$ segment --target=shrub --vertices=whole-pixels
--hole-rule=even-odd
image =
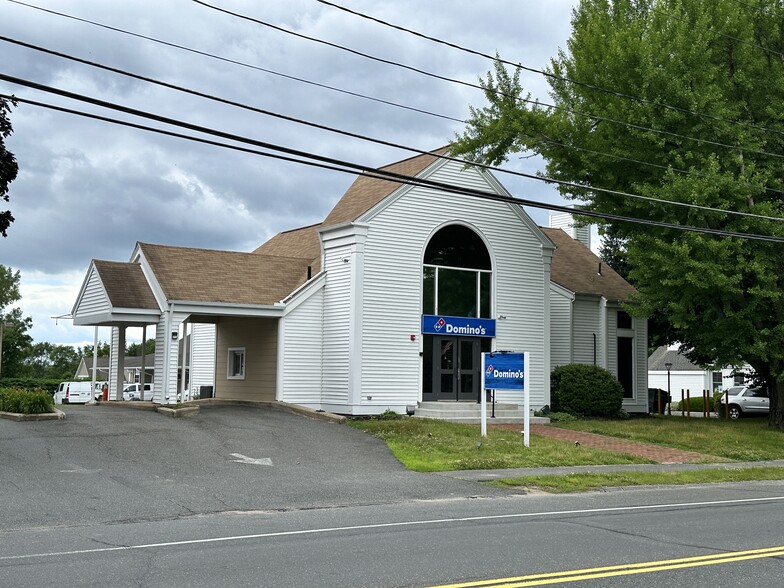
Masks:
[[[0,411],[25,414],[37,414],[53,412],[54,406],[54,402],[51,394],[42,390],[34,390],[34,391],[18,389],[5,388],[0,390]]]
[[[679,401],[673,404],[673,409],[678,410],[688,410],[685,408],[688,404],[690,412],[696,412],[701,413],[703,410],[703,399],[701,395],[696,397],[691,397],[687,400]],[[708,411],[711,412],[714,410],[715,400],[713,396],[708,396]]]
[[[623,388],[616,378],[607,370],[594,365],[571,364],[557,367],[551,374],[551,399],[553,412],[565,412],[577,416],[586,416],[616,418],[620,413],[623,399]]]
[[[552,422],[571,422],[577,420],[577,417],[569,413],[563,412],[551,412],[546,415]]]
[[[62,380],[63,379],[29,378],[3,377],[0,381],[0,389],[5,388],[32,390],[40,389],[49,392],[52,396]]]

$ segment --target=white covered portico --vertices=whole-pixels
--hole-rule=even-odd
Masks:
[[[275,256],[175,247],[138,243],[129,262],[92,261],[72,312],[75,325],[112,327],[110,370],[110,400],[122,400],[125,339],[126,328],[155,325],[154,403],[170,404],[191,399],[204,384],[224,398],[251,400],[276,400],[279,319],[285,314],[286,305],[280,302],[309,277],[309,268],[304,260]]]

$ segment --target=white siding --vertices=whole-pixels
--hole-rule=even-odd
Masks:
[[[572,295],[567,295],[559,288],[551,287],[550,327],[551,370],[558,366],[572,363]]]
[[[98,314],[109,313],[112,309],[104,288],[99,276],[94,267],[91,267],[90,273],[82,295],[77,306],[74,310],[74,316],[86,316]]]
[[[193,323],[191,336],[190,387],[192,395],[199,392],[201,386],[215,386],[215,354],[216,328],[214,324],[202,323]]]
[[[647,390],[648,386],[647,359],[647,353],[648,349],[647,342],[648,337],[647,332],[647,319],[633,318],[633,325],[635,332],[634,353],[635,351],[635,381],[637,397],[636,402],[637,407],[644,409],[647,413]],[[623,407],[628,411],[632,408],[630,407]]]
[[[324,291],[320,289],[283,318],[283,364],[278,368],[284,370],[282,385],[282,401],[292,403],[317,407],[321,401],[322,361],[323,346],[322,342],[324,302]]]
[[[600,323],[600,310],[598,297],[589,297],[577,296],[573,305],[573,362],[582,364],[599,365],[602,354],[602,329]]]
[[[442,225],[454,223],[467,224],[486,240],[493,262],[494,317],[506,316],[497,322],[497,336],[493,348],[531,352],[531,407],[537,408],[550,398],[544,383],[545,373],[549,374],[544,347],[549,344],[544,323],[546,282],[541,242],[508,204],[474,198],[440,194],[425,188],[414,188],[380,210],[372,217],[365,251],[362,377],[362,404],[380,407],[400,407],[420,401],[421,361],[421,297],[423,253],[429,238]],[[464,171],[458,163],[448,163],[430,177],[435,180],[459,184],[486,191],[492,188],[478,171],[471,169]],[[512,393],[509,398],[499,397],[501,401],[523,401]]]
[[[590,249],[591,247],[591,226],[584,226],[578,227],[572,214],[565,212],[551,212],[549,215],[549,226],[552,228],[561,228],[571,237],[580,241]]]
[[[350,315],[352,303],[351,280],[351,272],[352,258],[350,245],[338,245],[325,249],[325,258],[326,282],[323,301],[324,317],[322,383],[322,403],[327,404],[344,406],[348,404],[350,352]]]
[[[167,310],[163,312],[156,328],[156,342],[154,388],[154,401],[158,403],[176,403],[178,388],[178,350],[179,346],[177,338],[172,339],[172,333],[180,333],[181,323],[188,317],[180,313],[173,313]]]

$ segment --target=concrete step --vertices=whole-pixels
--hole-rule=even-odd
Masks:
[[[423,402],[416,408],[414,418],[427,418],[461,423],[476,424],[481,423],[481,406],[474,402],[445,402]],[[494,413],[496,418],[492,418],[493,408],[491,404],[486,405],[487,415],[487,422],[491,424],[523,424],[525,415],[519,405],[506,403],[496,403]],[[547,418],[530,416],[530,423],[545,424],[550,422]]]

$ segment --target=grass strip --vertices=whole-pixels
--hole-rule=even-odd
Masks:
[[[642,472],[580,473],[561,475],[532,476],[495,480],[487,484],[501,487],[544,491],[550,493],[572,493],[583,492],[610,487],[654,485],[678,485],[768,480],[784,480],[784,467],[753,467],[752,468],[695,470],[672,472]]]
[[[480,469],[491,469],[611,464],[654,463],[641,457],[607,450],[595,449],[549,438],[531,435],[529,449],[523,446],[520,431],[489,429],[487,437],[481,438],[479,426],[453,423],[428,419],[404,418],[392,420],[356,419],[347,421],[348,426],[361,430],[385,441],[395,457],[409,469],[420,472]]]
[[[736,421],[721,419],[684,418],[679,416],[663,417],[658,416],[650,418],[634,418],[626,420],[580,420],[554,424],[554,426],[676,448],[725,458],[737,461],[760,461],[784,459],[784,432],[768,428],[767,418],[742,418]]]

